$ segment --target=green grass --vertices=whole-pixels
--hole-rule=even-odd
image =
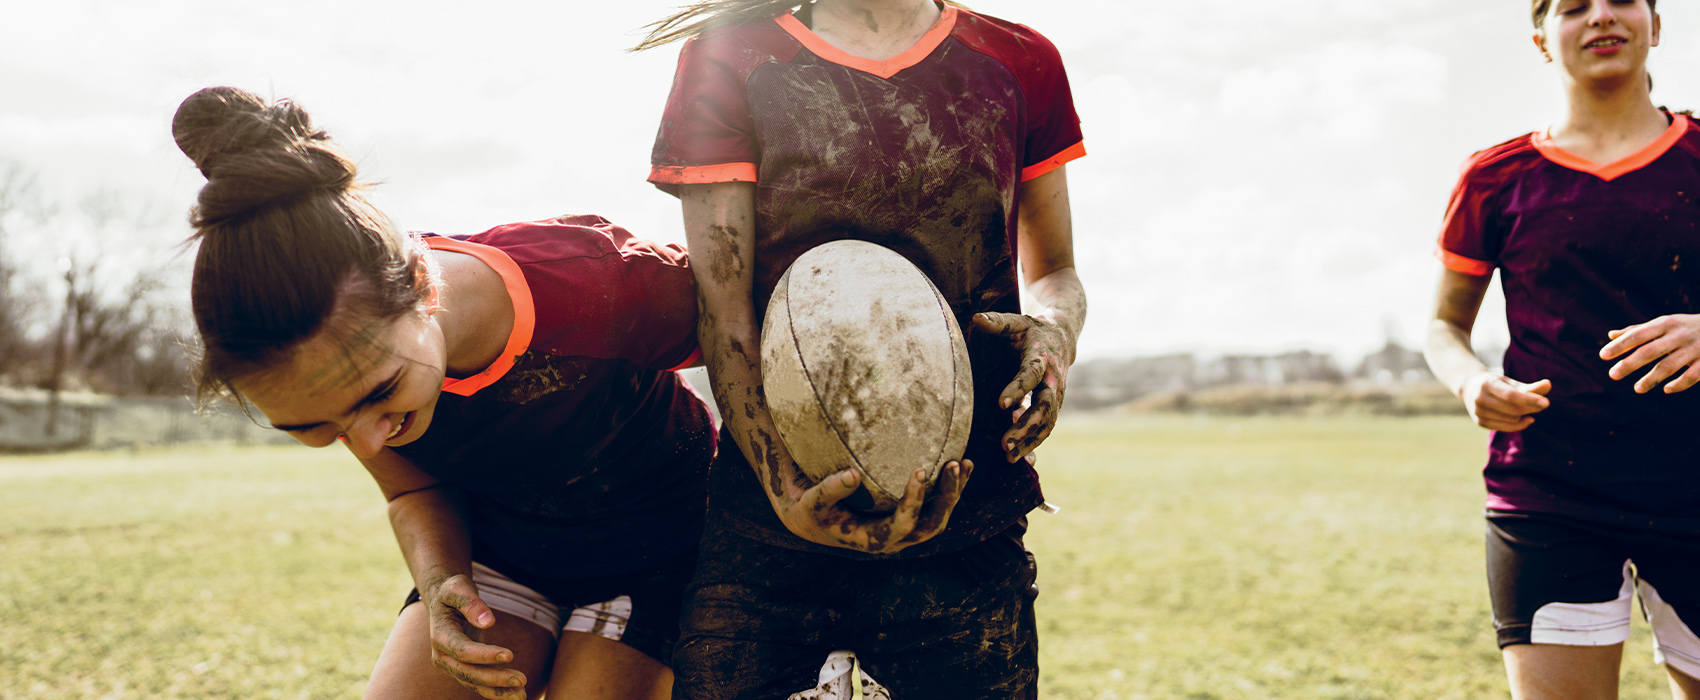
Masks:
[[[1197,420],[1182,418],[1081,417],[1065,423],[1041,455],[1047,495],[1063,512],[1033,515],[1028,543],[1040,559],[1042,696],[1048,699],[1217,698],[1506,698],[1503,673],[1492,639],[1481,560],[1480,477],[1486,435],[1455,419]],[[408,585],[376,488],[351,458],[337,450],[204,448],[140,454],[101,453],[0,459],[0,697],[357,697]],[[1652,666],[1645,631],[1639,623],[1625,660],[1624,700],[1669,698],[1660,670]]]
[[[1220,698],[1508,698],[1500,657],[1493,640],[1483,566],[1480,467],[1486,456],[1486,434],[1460,419],[1225,419],[1090,417],[1069,422],[1044,449],[1040,464],[1048,499],[1064,508],[1058,515],[1033,514],[1028,543],[1040,561],[1041,686],[1047,699]],[[1647,632],[1639,624],[1625,654],[1623,699],[1670,698],[1662,670],[1652,664]]]

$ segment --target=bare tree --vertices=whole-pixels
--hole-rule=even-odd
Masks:
[[[38,226],[50,216],[51,208],[42,198],[34,175],[16,162],[0,161],[0,376],[11,374],[22,363],[27,345],[27,328],[43,300],[34,295],[24,293],[19,289],[21,274],[10,239],[20,229]]]

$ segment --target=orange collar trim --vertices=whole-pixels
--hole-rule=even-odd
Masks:
[[[1553,143],[1549,129],[1531,134],[1531,144],[1543,156],[1554,163],[1570,169],[1595,175],[1607,182],[1646,166],[1658,159],[1680,140],[1690,124],[1687,116],[1673,113],[1670,125],[1656,140],[1639,151],[1610,164],[1599,164],[1565,150]]]
[[[443,237],[427,237],[423,240],[431,250],[442,250],[470,255],[490,266],[502,279],[514,310],[514,324],[505,348],[495,362],[478,374],[462,379],[444,378],[442,391],[463,396],[469,396],[500,379],[513,367],[516,358],[528,349],[534,333],[536,318],[532,295],[524,276],[518,265],[504,252],[494,247]]]
[[[789,34],[811,52],[825,60],[886,79],[921,62],[948,38],[954,29],[958,11],[954,6],[946,5],[933,25],[914,46],[887,60],[877,61],[855,56],[835,47],[804,25],[791,13],[775,16],[775,21]]]

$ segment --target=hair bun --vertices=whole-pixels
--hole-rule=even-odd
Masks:
[[[286,99],[270,104],[255,94],[231,87],[208,87],[193,94],[180,105],[171,123],[175,142],[208,179],[191,214],[191,224],[202,227],[315,190],[340,191],[352,186],[357,172],[353,164],[322,131],[314,130],[307,112]]]

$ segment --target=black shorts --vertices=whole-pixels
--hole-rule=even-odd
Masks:
[[[558,639],[562,631],[590,633],[624,644],[666,665],[678,638],[681,603],[695,561],[688,557],[648,572],[575,581],[530,581],[530,585],[519,583],[499,572],[474,562],[473,580],[487,606],[530,621],[547,630]],[[408,596],[402,608],[422,600],[416,588]]]
[[[672,661],[676,677],[673,697],[694,700],[775,700],[815,687],[826,656],[837,649],[854,651],[867,675],[890,690],[893,698],[1037,698],[1037,639],[1033,605],[1037,592],[1035,563],[1020,541],[1026,529],[1024,520],[1000,534],[961,551],[909,560],[858,561],[763,544],[721,527],[711,529],[703,542],[696,576],[688,593],[683,632]]]
[[[1685,621],[1700,620],[1700,533],[1685,535],[1617,527],[1548,514],[1487,512],[1487,571],[1499,647],[1530,643],[1581,646],[1601,646],[1622,643],[1629,635],[1632,597],[1638,592],[1655,636],[1655,658],[1691,675],[1700,675],[1700,641]]]

